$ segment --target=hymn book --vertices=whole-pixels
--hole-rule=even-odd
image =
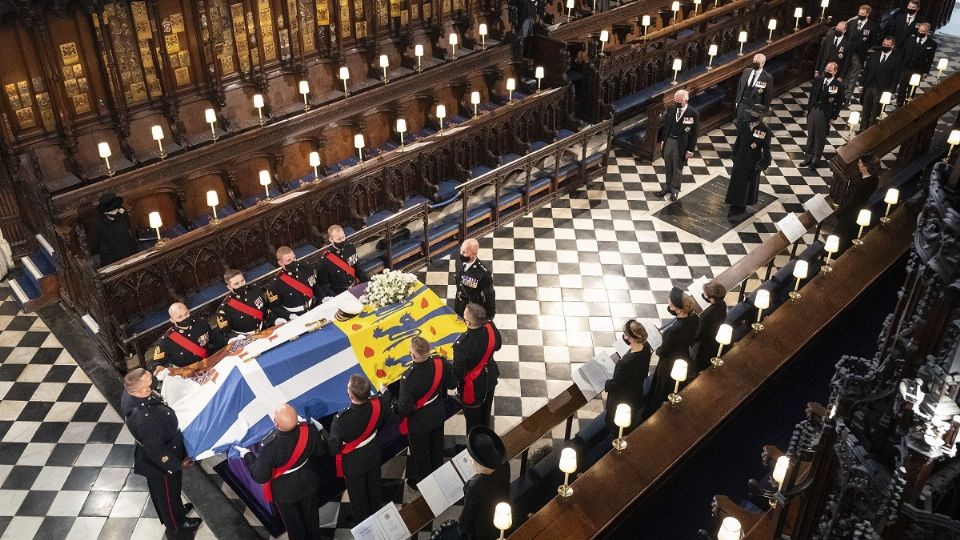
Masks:
[[[411,537],[411,533],[402,519],[396,507],[392,502],[388,502],[384,507],[350,530],[355,540],[405,540]]]

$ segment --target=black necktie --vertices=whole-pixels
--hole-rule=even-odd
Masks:
[[[756,77],[758,72],[754,69],[749,79],[748,84],[748,88],[753,86],[755,81],[755,77]]]
[[[880,62],[881,64],[886,61],[887,53],[883,53],[881,56]]]
[[[836,37],[835,40],[834,46],[835,48],[838,47],[839,44],[841,39],[840,37]]]

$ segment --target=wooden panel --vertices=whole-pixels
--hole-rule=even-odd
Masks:
[[[211,215],[211,209],[206,203],[206,193],[209,191],[216,191],[221,205],[230,204],[222,178],[219,174],[208,174],[189,180],[183,188],[184,196],[183,204],[185,217],[191,222],[197,217],[202,216]]]
[[[363,132],[365,137],[365,141],[368,148],[376,148],[393,138],[393,129],[395,126],[393,119],[393,115],[384,111],[379,111],[364,116],[363,121]]]
[[[326,164],[333,164],[352,156],[357,155],[353,145],[353,135],[358,132],[357,129],[351,126],[334,126],[323,131],[323,141],[324,145],[321,151],[322,162]]]
[[[160,192],[148,194],[126,200],[124,204],[128,206],[130,216],[131,226],[135,228],[150,231],[148,216],[150,212],[159,211],[163,222],[162,233],[177,223],[176,196],[174,188],[168,188]]]
[[[273,169],[269,160],[264,157],[253,157],[237,163],[234,169],[234,175],[233,182],[241,198],[245,198],[253,196],[262,196],[264,193],[264,187],[259,184],[259,171],[264,170],[270,171],[273,175]]]
[[[281,182],[286,182],[312,173],[312,169],[309,164],[309,153],[316,149],[316,144],[311,141],[301,141],[286,145],[282,149],[282,157],[278,175]]]

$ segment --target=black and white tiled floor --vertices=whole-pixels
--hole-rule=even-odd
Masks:
[[[632,157],[616,151],[604,178],[481,239],[480,259],[492,262],[498,301],[497,323],[504,335],[504,347],[496,356],[501,372],[494,409],[496,430],[503,433],[570,385],[572,370],[614,341],[617,329],[630,318],[652,321],[668,316],[663,306],[672,285],[684,287],[701,274],[713,278],[776,231],[774,223],[790,212],[802,212],[802,203],[815,194],[827,192],[831,173],[825,166],[814,173],[797,167],[805,137],[806,84],[775,99],[769,124],[774,128],[773,165],[767,170],[760,189],[776,197],[776,201],[714,242],[707,242],[652,216],[669,203],[653,197],[663,176],[663,160],[638,164]],[[10,539],[47,538],[162,538],[163,531],[148,500],[145,483],[130,471],[134,443],[117,413],[38,316],[19,314],[8,298],[0,304],[0,535]],[[735,133],[730,125],[703,135],[684,180],[683,194],[718,176],[726,177],[731,164],[728,157]],[[442,296],[453,298],[453,261],[440,260],[417,275]],[[346,514],[335,501],[321,510],[327,533],[333,538],[350,538]],[[460,415],[447,422],[448,442],[462,442],[464,423]],[[941,56],[958,57],[960,40],[941,36]],[[591,419],[602,410],[602,400],[595,399],[577,413],[577,419]],[[385,467],[384,478],[402,478],[403,458],[397,458]],[[243,512],[242,502],[211,473],[230,503]],[[842,133],[832,129],[826,153],[843,143]],[[262,537],[268,536],[248,510],[244,515]],[[542,444],[562,439],[561,425]],[[204,525],[197,538],[215,537]],[[200,464],[206,472],[212,471],[212,461]],[[9,297],[9,290],[0,288],[0,297]]]

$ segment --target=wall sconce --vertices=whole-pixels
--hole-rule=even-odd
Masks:
[[[163,128],[159,125],[153,125],[151,129],[152,138],[157,142],[159,149],[159,157],[162,161],[167,155],[164,149],[162,142],[164,138]]]
[[[101,142],[97,144],[99,157],[104,160],[105,164],[106,172],[107,176],[113,176],[115,173],[111,167],[109,160],[109,157],[111,157],[112,153],[109,143],[105,142]]]
[[[558,494],[563,498],[569,498],[573,493],[573,489],[569,484],[569,475],[577,471],[577,458],[576,451],[572,448],[564,448],[561,453],[559,464],[559,468],[564,474],[564,483],[558,489]]]
[[[258,113],[259,125],[262,126],[264,125],[264,120],[262,112],[264,105],[264,99],[262,94],[255,94],[253,97],[253,104],[256,109]]]
[[[159,248],[166,242],[161,236],[160,230],[163,225],[162,219],[160,213],[156,211],[148,213],[148,220],[150,228],[155,229],[157,237],[157,241],[155,247]]]
[[[859,227],[858,234],[856,238],[851,242],[855,247],[859,247],[863,245],[862,236],[864,228],[870,225],[872,217],[871,211],[867,209],[860,210],[856,219],[856,223]]]
[[[271,199],[269,191],[269,186],[272,181],[270,173],[268,170],[260,170],[259,173],[259,181],[260,185],[264,187],[265,195],[264,202],[272,200]]]
[[[211,190],[206,193],[206,202],[209,207],[211,207],[212,212],[212,216],[211,223],[215,225],[219,224],[219,220],[217,216],[216,208],[219,204],[219,199],[218,194],[215,190]]]
[[[321,160],[320,155],[318,151],[313,151],[309,153],[309,165],[313,168],[314,178],[314,183],[319,183],[320,179],[318,171],[318,168],[321,164]]]
[[[761,323],[763,310],[768,309],[770,305],[770,294],[768,290],[762,289],[757,289],[753,305],[758,309],[757,321],[751,325],[754,334],[757,334],[763,330],[765,326]]]
[[[801,298],[801,293],[799,293],[799,288],[801,280],[807,278],[809,269],[808,262],[804,260],[796,260],[792,275],[796,280],[794,290],[788,294],[790,302],[793,302]]]
[[[674,381],[674,391],[667,396],[668,402],[672,405],[678,404],[682,399],[679,393],[679,383],[687,379],[688,371],[688,365],[686,361],[682,359],[678,359],[674,361],[671,371],[670,376]]]
[[[205,120],[210,126],[212,135],[212,141],[217,141],[218,137],[216,133],[215,126],[217,119],[216,113],[214,109],[210,108],[204,110]]]
[[[614,418],[614,423],[618,428],[618,437],[613,441],[612,445],[616,452],[622,452],[627,446],[627,442],[623,437],[623,430],[631,425],[632,413],[630,405],[625,403],[621,403],[616,406]]]
[[[721,324],[719,327],[715,338],[719,346],[716,356],[711,358],[710,362],[713,368],[720,368],[724,363],[721,357],[723,351],[723,347],[731,344],[732,340],[732,333],[733,329],[731,325],[725,324]]]
[[[828,254],[824,264],[821,269],[821,273],[828,274],[832,272],[831,259],[833,255],[839,251],[839,237],[835,235],[829,235],[826,239],[824,249]]]

